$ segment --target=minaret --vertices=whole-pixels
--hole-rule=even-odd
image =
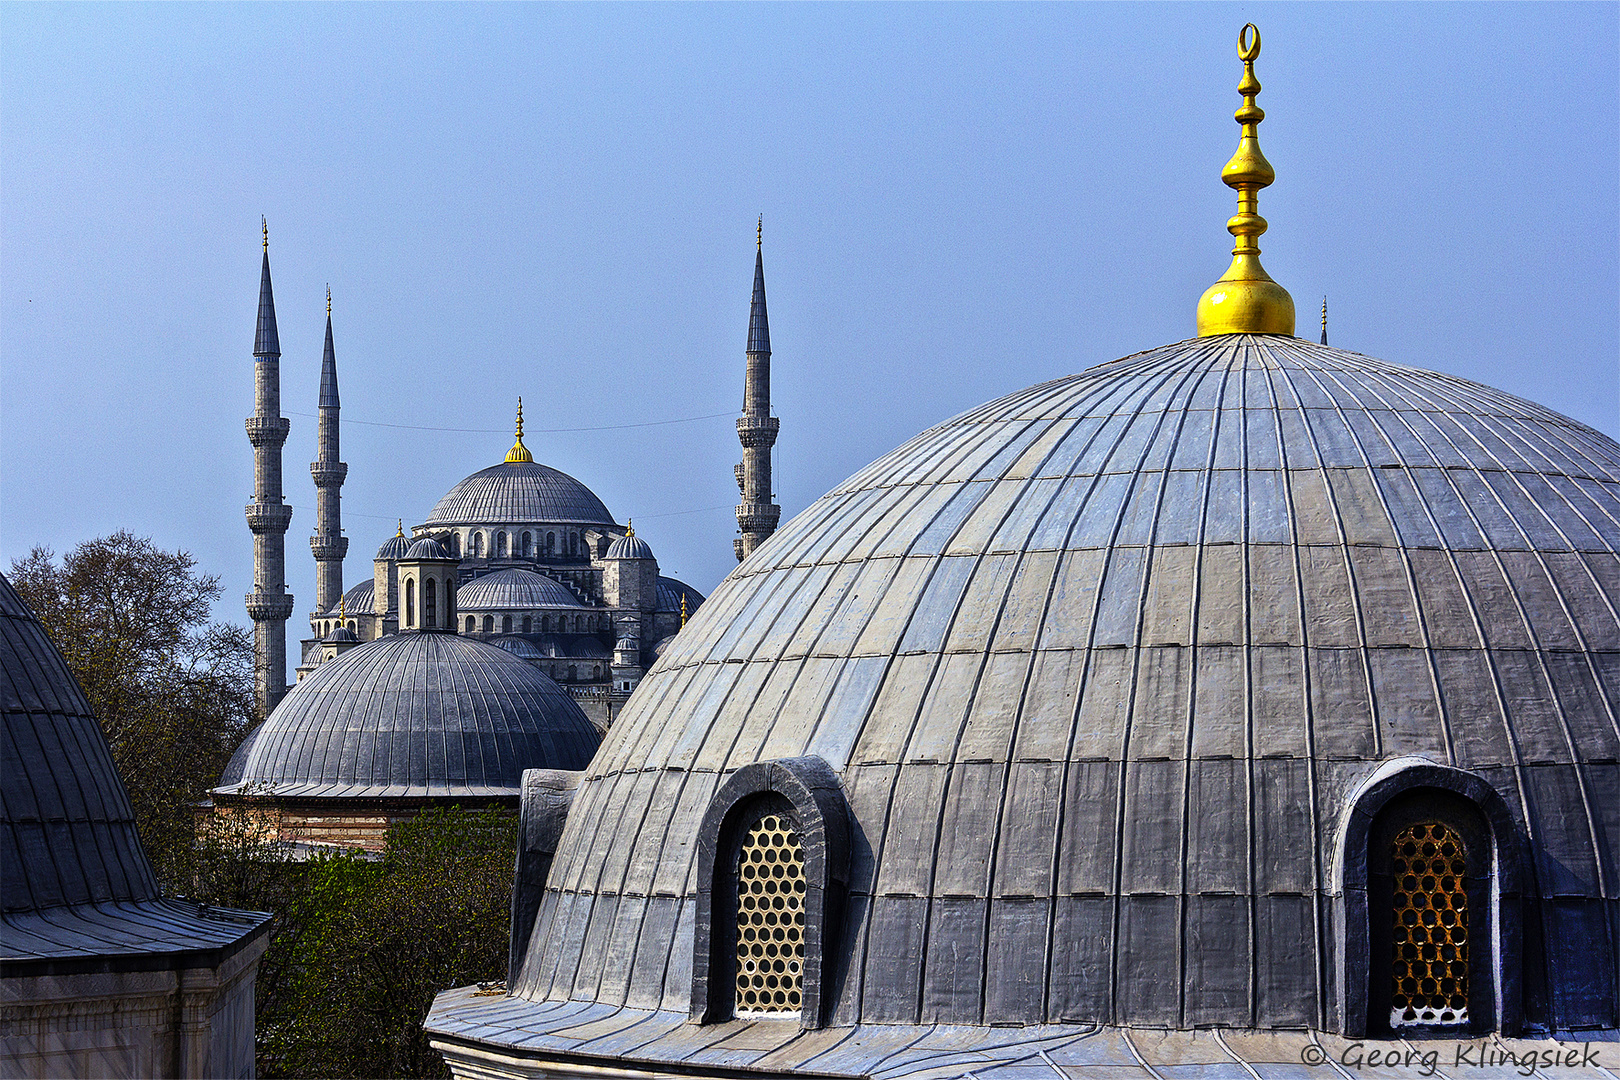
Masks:
[[[743,415],[737,419],[738,434],[744,450],[743,462],[736,472],[743,500],[735,509],[741,536],[733,541],[737,560],[742,561],[776,530],[781,508],[772,502],[771,451],[778,436],[779,420],[770,415],[770,345],[762,257],[762,217],[756,235],[756,259],[748,338]]]
[[[279,414],[279,345],[268,259],[268,231],[266,222],[257,328],[254,349],[255,367],[255,415],[246,420],[246,430],[255,453],[255,499],[245,507],[247,520],[254,537],[254,589],[246,597],[246,610],[254,623],[255,647],[254,657],[256,710],[260,719],[268,715],[286,692],[286,621],[292,612],[294,597],[285,589],[285,536],[293,511],[283,500],[281,450],[289,431],[289,421]]]
[[[328,286],[326,332],[319,392],[317,457],[310,467],[317,493],[316,527],[310,541],[317,568],[315,615],[324,615],[340,602],[343,592],[343,563],[349,540],[341,534],[341,488],[346,478],[347,466],[339,458],[339,418],[340,406],[331,319],[331,294]]]

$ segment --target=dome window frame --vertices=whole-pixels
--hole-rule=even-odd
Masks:
[[[748,830],[769,813],[786,819],[798,835],[805,877],[803,959],[800,976],[801,1006],[797,1013],[742,1016],[749,1022],[795,1022],[806,1031],[828,1026],[837,997],[833,979],[841,946],[850,868],[851,814],[838,776],[823,758],[813,756],[752,763],[741,768],[722,784],[711,801],[698,830],[697,908],[693,944],[690,1020],[698,1024],[716,1023],[736,1018],[737,926],[737,865]]]
[[[1522,910],[1525,859],[1523,832],[1503,799],[1487,782],[1472,773],[1420,759],[1386,761],[1348,801],[1336,855],[1337,882],[1333,894],[1338,1032],[1345,1037],[1448,1039],[1519,1034],[1523,1027]],[[1394,1025],[1391,1021],[1394,898],[1391,844],[1404,829],[1425,822],[1441,822],[1461,837],[1467,867],[1464,884],[1468,913],[1469,1016],[1465,1023]]]

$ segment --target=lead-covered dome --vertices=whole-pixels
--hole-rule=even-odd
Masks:
[[[615,524],[603,503],[584,484],[560,471],[532,461],[509,461],[478,471],[457,484],[434,508],[425,523],[429,528],[504,523],[573,523],[603,525]]]
[[[498,571],[478,577],[458,589],[457,606],[461,611],[510,609],[555,608],[581,609],[585,606],[567,586],[548,576],[532,571],[514,568]]]
[[[828,942],[834,1023],[975,1024],[1086,1022],[1336,1029],[1343,942],[1358,940],[1338,914],[1357,869],[1341,859],[1358,798],[1399,776],[1460,779],[1494,832],[1506,920],[1525,896],[1524,980],[1526,1019],[1559,1027],[1614,1027],[1614,894],[1620,837],[1620,444],[1566,417],[1484,386],[1282,336],[1228,335],[1177,343],[1017,392],[934,427],[856,474],[791,521],[728,576],[663,653],[613,726],[571,808],[517,992],[535,1000],[578,998],[681,1011],[691,1005],[700,821],[723,782],[751,763],[818,755],[835,769],[852,821],[848,906]]]
[[[453,634],[418,632],[391,635],[355,647],[320,665],[294,687],[233,758],[217,793],[304,797],[419,797],[516,795],[524,768],[578,770],[588,762],[601,736],[568,694],[534,666],[493,645]]]

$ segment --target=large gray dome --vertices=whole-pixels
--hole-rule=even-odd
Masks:
[[[1620,831],[1620,444],[1564,416],[1481,385],[1284,337],[1232,335],[1172,344],[1009,395],[933,428],[856,474],[786,525],[721,584],[647,675],[606,738],[569,813],[517,992],[536,1001],[575,998],[681,1011],[690,1007],[699,822],[721,783],[748,764],[815,754],[837,770],[853,823],[848,913],[829,949],[837,968],[832,1023],[1133,1023],[1281,1028],[1330,1026],[1341,879],[1337,846],[1357,794],[1415,760],[1472,775],[1524,839],[1526,1017],[1559,1027],[1614,1027]]]
[[[425,524],[430,527],[524,523],[573,523],[611,525],[615,523],[602,502],[584,484],[560,471],[535,462],[505,462],[480,471],[459,482],[433,509]]]
[[[522,770],[532,768],[578,770],[588,762],[601,737],[566,691],[533,666],[490,644],[452,634],[427,632],[390,635],[356,647],[323,664],[295,686],[231,761],[218,793],[311,797],[487,796],[517,794]]]

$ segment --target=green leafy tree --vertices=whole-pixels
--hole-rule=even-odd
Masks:
[[[304,878],[264,963],[279,982],[273,1002],[261,995],[259,1011],[260,1073],[266,1077],[448,1077],[441,1055],[432,1049],[422,1025],[435,994],[449,987],[504,978],[508,944],[510,900],[517,830],[516,815],[506,810],[437,809],[393,827],[381,860],[348,854],[321,857],[304,864]]]
[[[211,606],[221,595],[218,576],[199,574],[189,552],[160,550],[148,539],[121,531],[77,545],[58,562],[53,551],[40,547],[10,565],[9,579],[64,655],[103,728],[133,804],[138,831],[166,890],[190,893],[193,868],[193,805],[206,796],[248,728],[252,712],[252,639],[242,626],[209,622]]]

